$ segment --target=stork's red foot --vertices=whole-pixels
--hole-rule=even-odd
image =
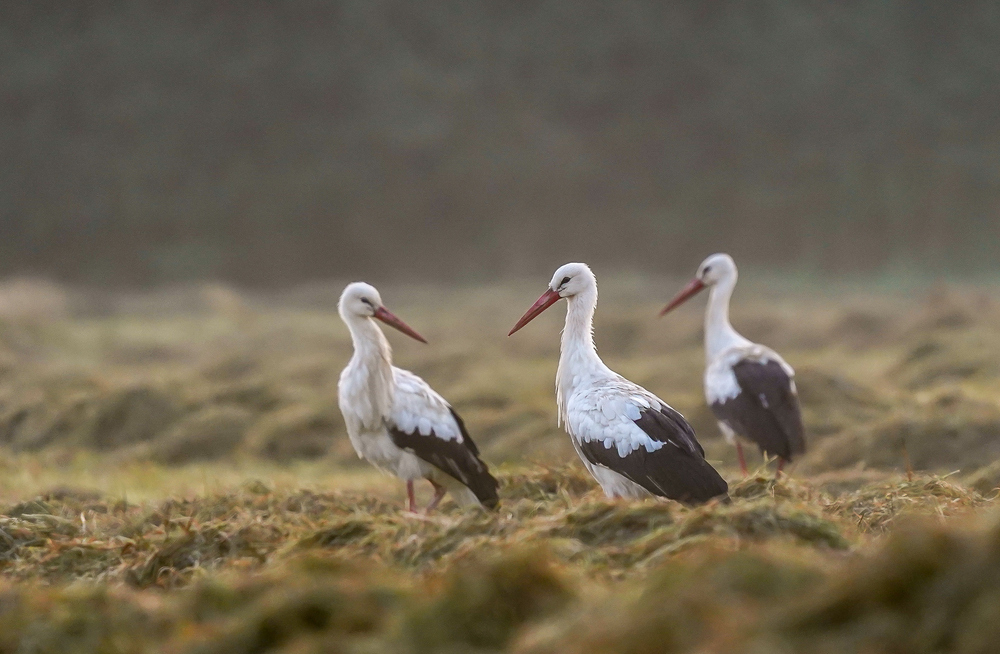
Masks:
[[[408,503],[408,511],[412,513],[417,513],[417,509],[416,504],[414,490],[414,484],[413,480],[408,480],[406,484],[407,489]]]
[[[434,497],[427,507],[424,513],[429,514],[436,509],[438,505],[446,493],[446,489],[444,486],[440,485],[433,481],[429,480],[434,488]]]

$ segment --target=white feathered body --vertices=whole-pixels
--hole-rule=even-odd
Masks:
[[[728,255],[712,255],[701,264],[699,276],[712,275],[712,285],[705,315],[705,343],[706,365],[704,379],[705,397],[727,441],[738,446],[737,435],[757,443],[762,452],[777,456],[784,462],[807,451],[793,368],[774,350],[746,339],[733,328],[729,320],[729,303],[739,276],[735,264]]]
[[[355,354],[341,374],[338,386],[338,399],[351,443],[359,456],[381,470],[405,480],[428,479],[448,488],[454,499],[461,504],[479,503],[474,494],[463,484],[411,452],[397,446],[389,435],[389,424],[407,433],[417,432],[425,436],[462,442],[462,435],[446,401],[417,375],[391,365],[391,349],[380,329],[370,324],[371,332],[363,339],[355,339]]]
[[[558,398],[560,419],[571,439],[577,452],[585,466],[598,482],[608,498],[622,497],[641,498],[651,496],[646,489],[607,467],[591,463],[581,451],[581,443],[598,441],[608,448],[614,448],[623,457],[641,447],[651,452],[662,448],[663,444],[652,439],[635,424],[642,410],[662,404],[655,396],[611,372],[614,377],[582,379],[564,396]]]
[[[788,376],[792,394],[796,393],[793,368],[773,349],[746,339],[733,328],[729,320],[729,302],[736,283],[734,274],[712,289],[706,310],[705,327],[705,343],[706,365],[704,376],[704,392],[708,405],[723,404],[735,399],[743,392],[733,367],[744,361],[765,364],[772,361],[778,363]],[[736,433],[721,419],[718,424],[726,440],[731,444],[736,443]],[[766,405],[766,398],[760,399]]]
[[[581,443],[600,442],[607,448],[614,448],[622,458],[642,447],[651,453],[664,447],[664,443],[651,438],[636,424],[642,410],[667,406],[662,400],[640,386],[627,380],[607,367],[596,354],[591,337],[593,312],[596,305],[596,289],[592,292],[570,299],[556,377],[557,402],[559,417],[584,465],[598,482],[607,497],[642,498],[652,495],[645,488],[605,466],[590,462],[581,450]]]

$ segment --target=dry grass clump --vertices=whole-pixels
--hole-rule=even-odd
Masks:
[[[183,417],[155,438],[123,453],[143,458],[165,464],[178,464],[201,460],[217,460],[235,452],[244,440],[245,434],[254,417],[250,412],[240,407],[222,405],[207,407]]]
[[[796,383],[805,420],[809,425],[809,436],[814,439],[841,432],[858,424],[872,421],[889,414],[891,410],[891,401],[877,390],[828,371],[807,367],[796,370]]]
[[[289,562],[259,577],[234,579],[226,577],[205,580],[183,595],[170,644],[173,651],[195,654],[218,654],[268,652],[324,652],[363,651],[362,647],[385,639],[395,617],[399,615],[408,599],[407,586],[402,580],[365,565],[349,566],[334,565],[322,560],[305,558]]]
[[[349,459],[354,453],[346,437],[337,442],[330,436],[340,430],[341,419],[337,409],[329,404],[321,407],[299,405],[287,407],[270,413],[260,418],[248,434],[247,449],[255,455],[278,461],[319,458],[334,450],[339,459]]]
[[[1000,461],[996,461],[988,465],[982,467],[967,475],[963,479],[963,483],[971,489],[987,497],[995,498],[1000,488]]]
[[[494,556],[491,560],[463,561],[448,572],[437,594],[429,601],[418,603],[407,611],[397,632],[392,638],[399,651],[421,653],[448,651],[502,651],[516,632],[527,624],[539,621],[565,610],[575,598],[575,594],[544,552],[528,549],[517,549],[501,557]]]
[[[556,465],[546,464],[542,462],[536,462],[527,467],[522,467],[509,472],[501,477],[501,493],[504,498],[542,502],[560,499],[567,502],[581,497],[594,489],[594,480],[575,462]]]
[[[774,607],[794,602],[824,580],[824,570],[815,564],[764,552],[732,552],[708,546],[695,556],[671,560],[641,580],[629,582],[588,602],[577,611],[567,612],[525,631],[512,649],[519,654],[650,654],[683,652],[744,652],[756,630],[755,622],[770,614]]]
[[[885,532],[900,516],[915,515],[929,515],[948,516],[965,514],[976,508],[986,505],[987,501],[976,491],[944,479],[923,477],[910,479],[896,480],[867,485],[856,491],[827,501],[825,508],[855,522],[859,528],[866,532]]]
[[[886,470],[910,468],[916,470],[971,471],[1000,457],[1000,406],[996,402],[979,399],[958,388],[946,387],[898,402],[888,415],[824,439],[817,443],[803,463],[802,472],[811,473],[861,466]]]
[[[996,357],[989,354],[1000,344],[1000,337],[989,323],[992,315],[967,312],[959,314],[952,314],[952,318],[961,317],[950,322],[931,323],[929,327],[915,329],[907,343],[906,351],[892,371],[902,386],[910,390],[924,389],[948,383],[986,381],[995,380],[1000,374],[1000,366]]]
[[[68,652],[84,654],[102,654],[108,652],[135,654],[156,651],[158,645],[166,640],[172,629],[172,619],[162,611],[164,604],[160,599],[104,586],[84,585],[55,589],[14,585],[5,582],[0,588],[0,652],[12,654],[22,652],[49,654]]]
[[[789,607],[775,625],[776,636],[786,641],[793,651],[825,652],[862,651],[951,652],[959,654],[976,654],[994,651],[1000,639],[1000,623],[995,619],[1000,611],[1000,528],[995,520],[987,520],[984,525],[966,531],[933,524],[917,524],[898,529],[880,550],[831,579],[815,595],[796,607]]]

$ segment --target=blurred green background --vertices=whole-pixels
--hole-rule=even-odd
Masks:
[[[428,0],[289,0],[268,2],[4,0],[0,10],[0,274],[36,274],[83,284],[135,287],[196,279],[217,279],[253,286],[281,286],[311,279],[361,277],[375,280],[479,281],[544,273],[571,258],[641,273],[687,273],[710,251],[729,250],[742,262],[779,271],[855,274],[916,271],[938,275],[994,275],[1000,240],[1000,4],[990,1],[943,2],[890,0],[819,2],[656,1]]]

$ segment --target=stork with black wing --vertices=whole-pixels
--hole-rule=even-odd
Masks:
[[[704,384],[706,398],[727,440],[735,443],[742,472],[746,476],[747,468],[739,437],[757,444],[763,453],[778,457],[778,475],[785,464],[806,451],[803,422],[794,379],[794,371],[774,350],[750,341],[734,330],[729,319],[729,302],[738,278],[738,271],[732,258],[726,254],[715,254],[703,261],[696,276],[661,312],[662,316],[705,288],[711,289],[705,317],[705,340],[706,366]]]

